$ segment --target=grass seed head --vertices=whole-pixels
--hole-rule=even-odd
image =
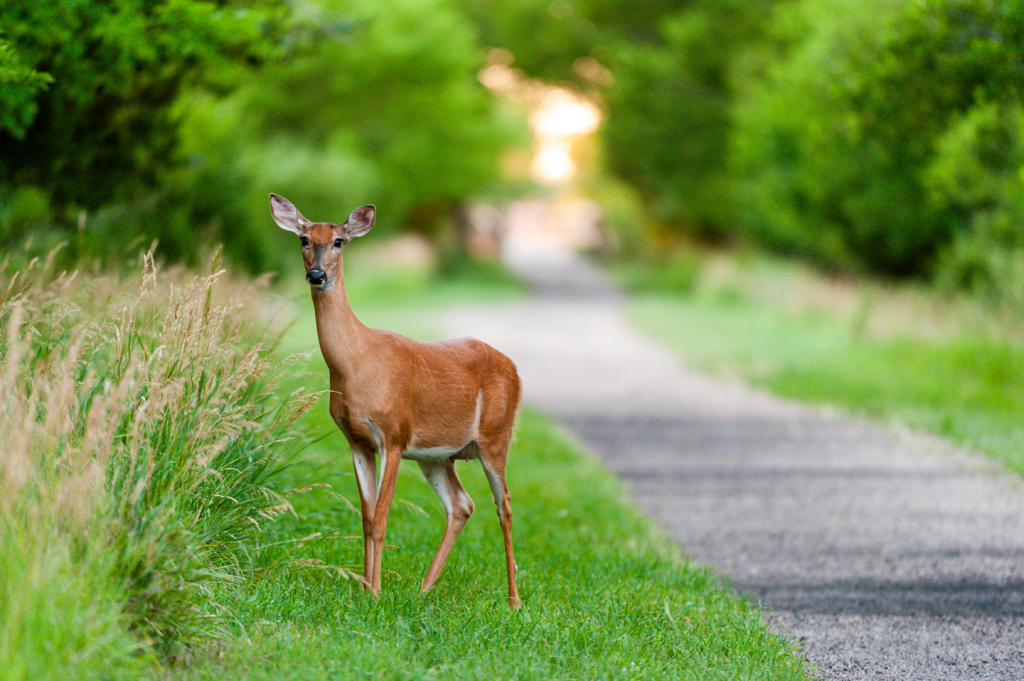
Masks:
[[[0,359],[0,388],[5,396],[0,409],[0,536],[25,537],[20,561],[42,560],[33,539],[80,548],[60,560],[87,560],[89,546],[105,547],[84,574],[103,575],[127,595],[122,609],[135,633],[169,655],[175,646],[223,632],[227,614],[209,609],[212,586],[237,584],[244,579],[248,539],[263,522],[295,511],[284,496],[267,485],[276,464],[267,452],[312,400],[299,394],[282,403],[274,395],[263,343],[265,321],[244,317],[248,310],[262,308],[244,302],[252,287],[232,285],[222,270],[198,279],[178,269],[160,273],[151,254],[145,254],[135,279],[48,274],[53,259],[12,273],[0,269]]]

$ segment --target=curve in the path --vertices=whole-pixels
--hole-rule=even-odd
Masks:
[[[509,354],[521,368],[527,401],[559,417],[627,483],[637,503],[659,521],[688,555],[723,572],[737,590],[764,604],[775,627],[802,645],[810,661],[829,679],[1024,679],[1024,496],[1013,481],[933,439],[829,416],[744,387],[691,372],[666,351],[630,329],[623,320],[622,298],[582,261],[566,259],[554,265],[519,268],[535,283],[538,295],[525,302],[497,307],[462,308],[448,312],[443,320],[450,332],[479,337]]]

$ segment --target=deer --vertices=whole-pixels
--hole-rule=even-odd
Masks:
[[[492,493],[504,540],[509,606],[514,609],[522,607],[516,584],[517,566],[513,556],[511,499],[505,476],[508,453],[522,401],[521,381],[513,361],[486,343],[470,337],[429,342],[417,341],[393,332],[364,326],[356,317],[347,298],[343,268],[343,248],[354,238],[366,235],[375,224],[376,208],[371,204],[354,209],[344,223],[311,222],[286,198],[270,193],[271,215],[278,226],[299,236],[307,281],[310,287],[320,348],[329,372],[329,412],[350,447],[360,501],[364,547],[363,586],[379,599],[384,541],[401,459],[414,460],[444,507],[446,523],[441,542],[422,582],[421,593],[431,591],[440,576],[455,542],[476,506],[456,475],[455,461],[479,459]],[[378,477],[376,457],[382,461]]]

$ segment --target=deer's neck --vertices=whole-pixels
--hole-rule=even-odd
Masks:
[[[332,373],[344,377],[352,374],[352,368],[359,360],[366,347],[368,329],[355,316],[348,300],[341,263],[339,262],[332,287],[328,291],[312,292],[319,342],[323,356]]]

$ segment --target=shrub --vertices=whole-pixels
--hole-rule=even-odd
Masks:
[[[661,15],[644,29],[654,34],[640,41],[632,31],[629,38],[613,41],[614,80],[607,90],[608,119],[602,129],[610,170],[642,191],[653,217],[675,234],[717,241],[728,234],[734,220],[728,164],[731,101],[734,95],[731,73],[758,40],[775,2],[740,3],[717,0],[698,0],[681,9],[671,3],[649,7],[646,11]]]

